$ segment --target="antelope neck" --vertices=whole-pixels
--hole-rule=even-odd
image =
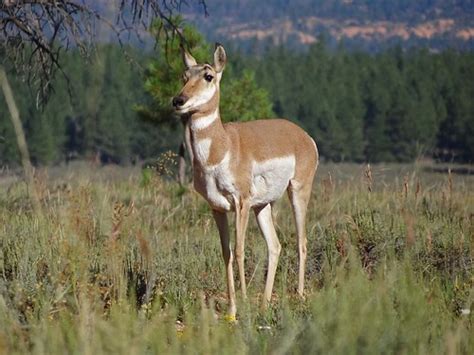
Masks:
[[[220,123],[220,126],[222,126],[220,119],[219,108],[214,108],[203,112],[199,112],[193,113],[190,117],[190,124],[191,132],[195,132],[202,131],[207,129],[215,125]]]
[[[191,115],[190,123],[191,143],[194,154],[195,161],[204,166],[213,166],[221,162],[229,148],[229,143],[227,134],[221,121],[218,108],[216,108],[210,112],[198,112]]]

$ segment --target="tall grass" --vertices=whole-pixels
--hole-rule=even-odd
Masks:
[[[11,184],[0,193],[0,353],[162,353],[452,353],[474,353],[472,308],[474,298],[473,177],[427,174],[416,167],[377,167],[322,165],[316,183],[308,217],[308,242],[307,293],[305,301],[296,296],[297,274],[296,234],[288,204],[284,199],[277,206],[277,229],[283,246],[271,308],[263,313],[258,308],[265,278],[266,250],[255,223],[251,221],[247,237],[246,260],[249,301],[239,300],[238,323],[229,325],[224,319],[226,304],[224,271],[217,231],[206,203],[191,188],[183,189],[165,179],[119,168],[81,169],[40,174],[37,183],[43,206],[43,215],[36,215],[28,202],[22,182]]]

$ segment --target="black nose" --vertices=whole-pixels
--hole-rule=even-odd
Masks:
[[[174,107],[179,107],[183,105],[187,101],[187,97],[181,95],[173,98],[172,103]]]

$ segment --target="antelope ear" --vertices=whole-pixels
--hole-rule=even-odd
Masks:
[[[214,67],[217,73],[221,73],[224,69],[227,59],[226,54],[224,48],[221,44],[217,43],[216,44],[216,48],[214,54]]]
[[[188,69],[198,64],[197,63],[197,62],[193,56],[187,52],[185,48],[182,46],[181,45],[181,49],[183,60],[183,61],[187,69]]]

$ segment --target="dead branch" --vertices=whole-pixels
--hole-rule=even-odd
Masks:
[[[14,64],[16,70],[21,73],[30,86],[34,88],[37,93],[37,105],[42,104],[47,98],[52,88],[52,80],[58,70],[67,78],[67,73],[63,72],[60,61],[60,56],[63,51],[72,48],[78,48],[83,55],[87,55],[94,47],[97,35],[97,27],[104,25],[122,46],[125,33],[134,33],[138,38],[141,30],[148,30],[154,19],[159,18],[172,27],[172,17],[176,12],[180,12],[182,4],[187,4],[186,0],[122,0],[111,6],[109,2],[98,2],[91,0],[3,0],[0,4],[0,51],[8,61]],[[203,8],[203,12],[207,15],[207,8],[204,0],[193,0]]]

